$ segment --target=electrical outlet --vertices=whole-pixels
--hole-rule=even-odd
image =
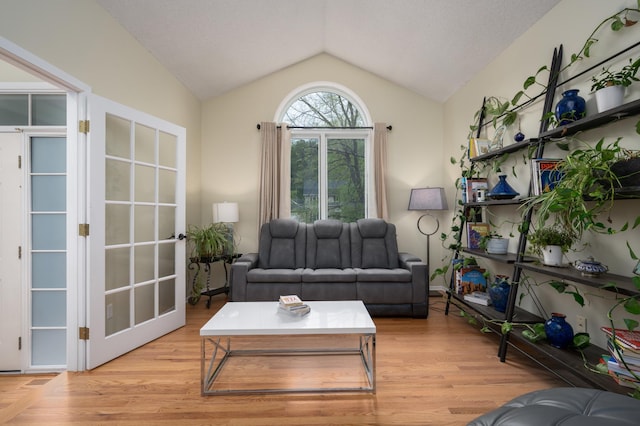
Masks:
[[[576,319],[576,328],[575,332],[578,333],[586,333],[587,331],[586,317],[577,314]]]
[[[111,304],[107,304],[106,307],[106,319],[111,319],[113,316],[113,305]]]

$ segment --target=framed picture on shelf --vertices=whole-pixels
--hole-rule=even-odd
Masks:
[[[474,138],[473,140],[475,145],[475,149],[476,155],[477,156],[489,153],[490,151],[491,141],[488,139],[478,138]]]
[[[466,188],[465,186],[466,193],[466,202],[469,203],[473,202],[477,202],[477,193],[478,189],[483,189],[488,190],[488,183],[487,178],[466,178]]]
[[[559,169],[562,160],[558,159],[553,159],[544,158],[540,159],[531,159],[533,191],[534,195],[540,195],[543,193],[552,191],[555,186],[562,178],[563,174]]]
[[[489,235],[490,228],[488,223],[467,223],[467,247],[471,249],[479,249],[482,237]]]

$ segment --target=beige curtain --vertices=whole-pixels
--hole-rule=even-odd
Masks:
[[[290,133],[285,124],[279,127],[276,122],[262,122],[260,127],[261,139],[261,168],[260,179],[259,228],[264,224],[275,218],[285,218],[290,217]]]
[[[374,123],[373,160],[373,165],[374,185],[376,205],[376,217],[389,220],[387,200],[386,180],[387,166],[387,134],[388,132],[386,123]]]

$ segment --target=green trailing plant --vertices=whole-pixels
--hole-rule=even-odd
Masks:
[[[612,234],[627,229],[629,225],[625,223],[619,229],[613,228],[609,213],[614,203],[615,190],[619,185],[618,177],[611,170],[611,166],[616,162],[630,157],[633,153],[619,146],[620,138],[612,143],[605,145],[604,137],[598,141],[595,146],[576,149],[568,154],[559,166],[559,173],[563,176],[553,189],[540,195],[526,198],[523,206],[525,210],[533,209],[537,210],[536,228],[540,229],[544,227],[547,220],[553,217],[558,225],[573,236],[576,240],[580,240],[585,230],[599,233]],[[636,221],[636,227],[640,219],[640,215]],[[606,219],[601,219],[601,215],[605,215]]]
[[[531,251],[535,254],[542,255],[542,249],[547,246],[551,245],[560,246],[563,253],[568,252],[575,240],[572,234],[563,228],[556,226],[552,226],[550,227],[545,227],[537,229],[535,231],[527,233],[527,238]]]
[[[640,58],[634,61],[630,57],[629,63],[623,67],[618,71],[611,71],[610,67],[604,68],[599,75],[592,77],[592,83],[591,90],[596,91],[609,86],[621,86],[626,87],[630,86],[633,82],[640,81],[637,77],[635,77],[640,67]]]

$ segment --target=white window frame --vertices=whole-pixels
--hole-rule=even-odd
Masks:
[[[327,139],[364,139],[365,147],[365,217],[371,217],[370,213],[376,211],[374,189],[374,178],[372,170],[373,159],[372,138],[373,130],[364,128],[352,129],[333,129],[329,128],[307,129],[299,129],[293,128],[291,132],[291,139],[304,138],[317,138],[319,142],[318,188],[319,206],[319,219],[326,219],[328,214],[328,185],[327,162]],[[370,114],[364,103],[357,94],[344,86],[329,81],[320,81],[306,84],[291,91],[283,100],[276,111],[274,121],[280,123],[284,121],[286,112],[299,98],[308,94],[318,92],[333,92],[348,100],[359,109],[362,115],[364,127],[374,126]]]

